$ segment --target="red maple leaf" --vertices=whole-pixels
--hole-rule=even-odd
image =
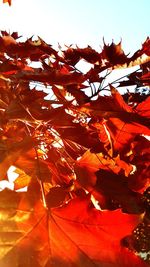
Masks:
[[[45,267],[58,266],[66,267],[83,266],[92,267],[96,266],[109,267],[144,267],[148,264],[135,254],[149,249],[149,242],[145,236],[149,228],[149,144],[146,136],[150,134],[149,124],[150,112],[149,88],[144,86],[149,84],[149,38],[143,45],[132,57],[126,56],[120,44],[105,45],[100,53],[90,47],[82,48],[68,48],[64,51],[57,51],[39,37],[35,41],[31,38],[24,42],[19,40],[17,32],[10,34],[2,30],[0,40],[0,180],[6,180],[9,167],[13,165],[18,176],[14,183],[14,190],[21,189],[26,186],[28,189],[27,193],[14,192],[5,190],[0,193],[0,238],[1,242],[0,251],[0,266],[7,267]],[[130,67],[138,64],[140,68],[126,77],[119,78],[110,85],[107,79],[113,69]],[[119,86],[136,86],[135,93],[119,94]],[[76,63],[83,61],[90,64],[90,70],[86,74],[76,67]],[[113,85],[118,83],[117,90]],[[35,61],[38,66],[34,67]],[[143,220],[143,211],[145,215]]]
[[[0,228],[1,243],[0,264],[4,267],[18,266],[27,267],[36,266],[40,267],[55,266],[71,267],[75,266],[85,266],[90,267],[95,266],[116,267],[128,267],[133,266],[146,267],[148,265],[130,251],[121,245],[121,239],[132,231],[139,221],[139,216],[123,214],[120,210],[110,212],[108,211],[99,211],[91,206],[90,196],[88,195],[83,198],[77,198],[71,201],[66,205],[60,208],[56,208],[49,210],[44,209],[42,203],[36,203],[35,194],[26,193],[17,193],[6,190],[0,193],[1,198],[1,230]]]

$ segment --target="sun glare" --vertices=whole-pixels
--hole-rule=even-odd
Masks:
[[[14,182],[15,180],[18,176],[18,174],[14,172],[16,168],[13,166],[12,166],[8,169],[7,174],[8,180],[4,180],[0,181],[0,191],[4,190],[6,188],[13,190],[14,190]]]
[[[0,181],[0,191],[1,191],[7,188],[7,189],[14,190],[14,182],[17,178],[19,175],[19,174],[15,172],[16,168],[15,166],[12,166],[8,169],[7,174],[8,180],[4,180]],[[17,190],[15,191],[27,191],[27,187],[24,187],[24,188]]]

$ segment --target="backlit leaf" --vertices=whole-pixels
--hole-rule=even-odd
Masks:
[[[122,214],[120,210],[109,212],[107,211],[101,212],[90,206],[90,199],[88,195],[86,198],[80,199],[76,198],[63,207],[48,211],[43,208],[40,203],[35,205],[33,210],[30,194],[9,192],[4,190],[1,194],[1,207],[4,207],[1,211],[1,231],[0,229],[1,245],[0,262],[3,267],[17,266],[28,267],[33,266],[43,267],[60,264],[59,266],[68,266],[72,267],[77,264],[77,266],[84,266],[89,267],[93,266],[122,267],[135,266],[144,267],[149,266],[127,249],[121,246],[120,242],[123,237],[130,233],[140,220],[139,216]],[[11,202],[8,201],[11,195]]]
[[[149,218],[150,147],[149,138],[150,134],[149,67],[150,58],[149,49],[149,38],[143,43],[142,47],[131,56],[124,53],[121,43],[104,44],[101,51],[96,51],[92,47],[80,48],[76,46],[55,49],[39,37],[22,41],[17,32],[10,33],[1,30],[0,39],[0,180],[0,210],[0,267],[107,267],[147,267],[149,263],[142,261],[142,251],[147,251],[147,260],[150,253],[147,245]],[[9,169],[13,165],[19,175],[13,183]],[[26,194],[3,189],[8,187],[23,190],[27,189]],[[126,68],[121,78],[121,71],[114,71],[120,68]],[[128,67],[131,74],[125,75]],[[112,81],[114,74],[119,76]],[[122,85],[127,92],[123,94]],[[130,67],[139,65],[135,70]]]
[[[3,3],[9,3],[7,4],[11,5],[11,0],[3,0]]]

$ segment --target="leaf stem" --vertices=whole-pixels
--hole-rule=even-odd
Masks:
[[[118,78],[115,80],[111,82],[111,84],[116,83],[122,79],[128,77],[129,75],[134,73],[140,70],[141,69],[138,69],[128,74],[124,75],[119,78]],[[108,87],[110,83],[107,84],[107,85],[102,88],[102,90],[103,90]]]
[[[36,160],[37,164],[38,173],[37,177],[38,175],[38,180],[40,185],[42,198],[43,204],[44,207],[47,208],[46,199],[45,194],[44,187],[41,177],[42,177],[41,172],[39,158],[37,150],[37,149],[34,145],[34,148],[36,156]],[[29,125],[25,125],[28,132],[31,137],[32,135],[28,126]]]
[[[34,148],[36,155],[37,164],[38,170],[38,179],[40,184],[42,197],[43,205],[46,209],[47,207],[46,200],[44,186],[42,181],[41,178],[42,177],[41,172],[39,158],[38,153],[36,147],[34,147]]]

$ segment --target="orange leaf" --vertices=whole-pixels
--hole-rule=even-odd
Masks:
[[[29,186],[29,185],[31,181],[31,177],[25,173],[25,172],[18,168],[13,171],[18,174],[18,177],[15,179],[14,184],[14,190],[16,190]]]
[[[136,108],[136,110],[140,116],[141,116],[145,117],[150,118],[150,96],[148,97],[147,97],[145,101],[144,101],[139,104],[138,105]]]
[[[8,3],[10,7],[11,5],[11,0],[3,0],[3,3]]]
[[[120,151],[126,148],[126,144],[127,146],[135,137],[136,136],[141,134],[150,135],[150,129],[147,127],[139,123],[133,122],[125,122],[121,120],[118,118],[110,118],[107,123],[106,122],[110,134],[113,141],[113,146],[115,150]]]
[[[4,179],[5,176],[10,166],[15,164],[18,159],[19,159],[22,154],[23,153],[27,151],[32,147],[34,146],[34,143],[32,138],[30,137],[26,137],[25,139],[19,142],[14,142],[13,145],[6,142],[1,142],[0,147],[0,156],[1,160],[0,165],[0,179]]]
[[[124,214],[119,210],[110,212],[106,211],[101,212],[92,207],[89,194],[84,199],[76,198],[61,208],[55,208],[50,211],[44,209],[40,202],[33,206],[33,202],[32,195],[28,193],[17,193],[6,190],[0,193],[1,221],[0,238],[1,236],[0,261],[1,266],[6,267],[17,266],[27,267],[36,266],[41,267],[54,266],[71,267],[76,266],[81,267],[85,266],[90,267],[100,266],[105,267],[129,267],[133,266],[140,267],[147,267],[148,265],[131,251],[121,246],[121,240],[133,230],[140,220],[139,216],[135,215],[128,215]]]
[[[127,112],[132,112],[132,108],[126,103],[121,95],[117,90],[117,89],[110,84],[111,93],[114,101],[114,104],[116,104],[119,110],[120,107],[120,110],[123,110]]]

